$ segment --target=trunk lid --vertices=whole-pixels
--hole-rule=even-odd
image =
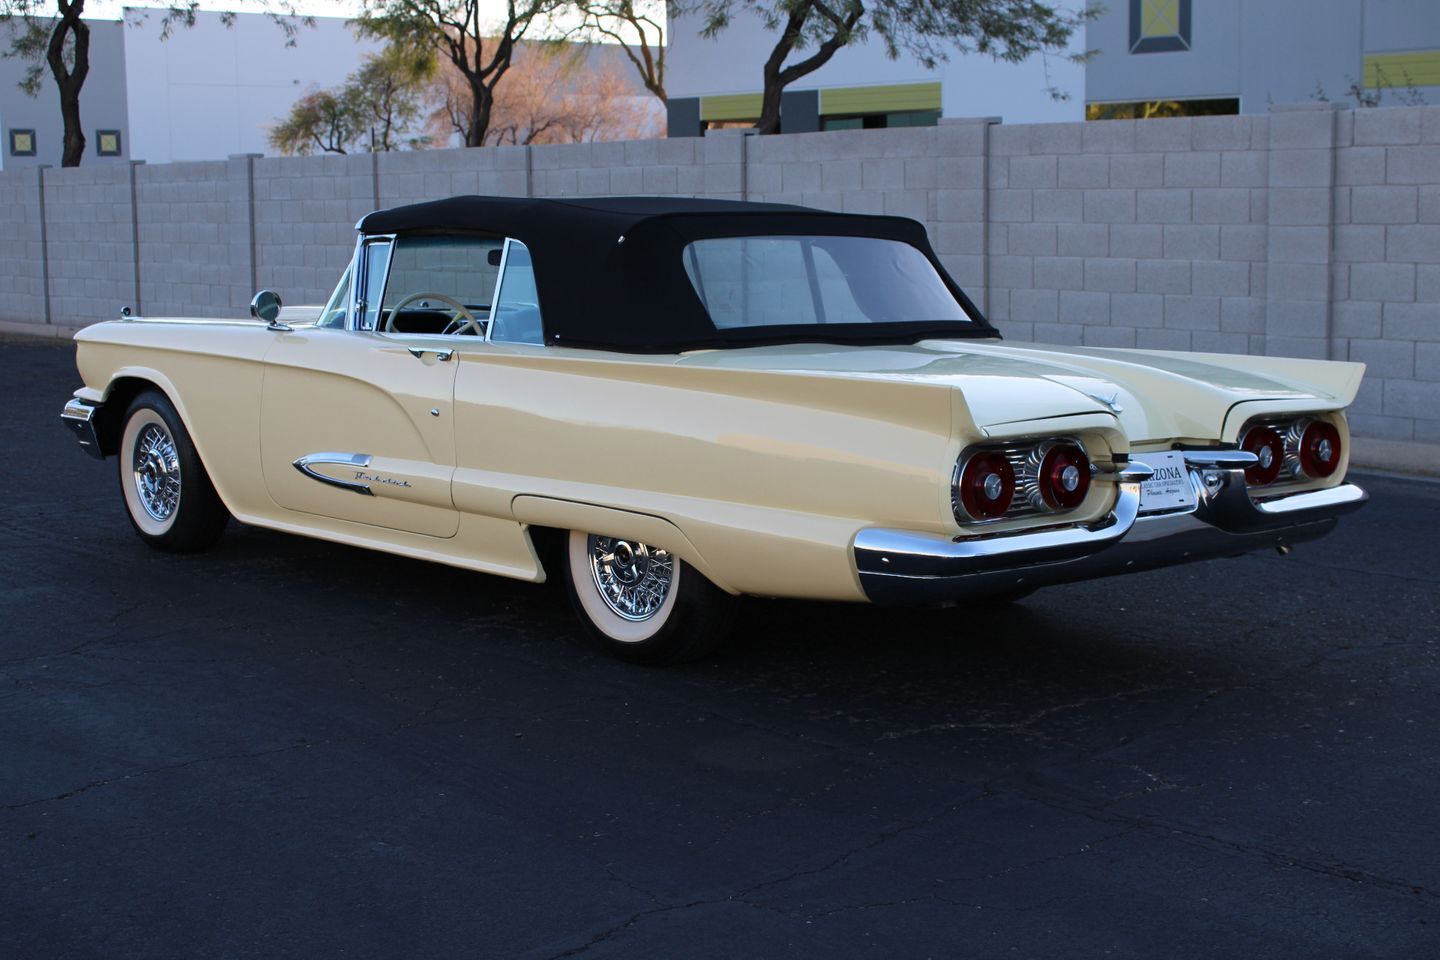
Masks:
[[[679,364],[842,377],[887,379],[950,386],[960,391],[977,426],[983,429],[1015,422],[1093,413],[1114,413],[1132,442],[1177,438],[1216,438],[1232,406],[1249,401],[1287,401],[1319,410],[1344,407],[1353,400],[1364,368],[1362,364],[1266,357],[1052,346],[995,341],[931,341],[914,344],[867,347],[803,344],[701,352],[682,356]]]

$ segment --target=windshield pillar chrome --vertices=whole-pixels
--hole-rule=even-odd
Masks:
[[[490,320],[486,325],[484,340],[492,343],[492,336],[495,325],[500,295],[511,248],[514,240],[507,237],[502,247],[501,259],[497,272],[488,315]]]
[[[368,271],[368,262],[375,248],[382,245],[393,247],[395,234],[362,234],[358,239],[352,265],[352,276],[349,315],[347,321],[348,330],[363,332],[372,329],[366,325],[366,313],[371,305],[376,306],[377,322],[386,283],[388,279],[390,265],[387,257],[383,274],[378,277],[370,277]],[[372,291],[371,286],[379,287]]]

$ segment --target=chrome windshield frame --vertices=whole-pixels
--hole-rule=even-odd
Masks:
[[[367,278],[365,272],[370,254],[370,248],[382,243],[387,244],[393,253],[393,248],[396,238],[396,234],[361,234],[358,240],[352,268],[352,275],[349,324],[348,329],[357,332],[381,332],[363,327],[364,310],[368,305],[368,285],[364,282]],[[384,276],[380,280],[380,296],[383,302],[384,291],[387,284],[391,263],[387,260]],[[377,328],[379,315],[377,311]]]

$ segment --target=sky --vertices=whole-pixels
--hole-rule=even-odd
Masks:
[[[147,10],[163,11],[169,5],[160,0],[86,0],[85,17],[89,19],[120,20],[125,9],[138,11]],[[322,17],[354,18],[360,14],[362,4],[360,0],[288,0],[295,5],[295,12],[300,15]],[[203,0],[197,10],[212,13],[225,12],[266,13],[266,3],[261,0],[213,0],[207,3]],[[505,0],[481,0],[482,4],[493,9],[493,22],[498,25],[504,22]],[[578,26],[578,22],[568,15],[556,19],[555,23],[563,30]],[[600,42],[610,42],[602,38],[594,38]],[[643,8],[643,3],[636,6]]]
[[[86,18],[117,20],[121,19],[123,9],[157,8],[162,9],[168,5],[160,2],[148,3],[143,0],[86,0],[85,14]],[[360,0],[297,0],[298,11],[302,14],[316,16],[353,17],[359,13]],[[264,3],[241,0],[227,0],[220,3],[202,3],[199,9],[205,11],[264,12]]]
[[[358,15],[361,7],[361,0],[292,0],[295,4],[297,12],[304,15],[352,18]],[[86,0],[85,14],[86,18],[120,20],[124,8],[136,9],[147,8],[164,9],[168,4],[143,0]],[[201,3],[199,10],[212,12],[229,11],[265,13],[265,3],[254,0],[222,0],[222,2]],[[503,21],[504,0],[488,0],[489,5],[494,8],[496,21]]]

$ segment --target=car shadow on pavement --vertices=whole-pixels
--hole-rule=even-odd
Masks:
[[[1056,587],[1011,605],[980,603],[943,609],[898,609],[856,604],[744,599],[733,642],[712,659],[662,670],[614,662],[593,649],[556,583],[537,585],[251,528],[233,527],[212,553],[174,562],[203,564],[222,579],[266,577],[272,600],[309,608],[304,621],[365,624],[343,630],[351,641],[362,635],[369,672],[443,675],[461,702],[471,690],[478,707],[498,670],[540,668],[554,675],[559,686],[606,687],[681,698],[737,716],[744,713],[845,740],[891,741],[964,732],[972,742],[994,736],[1052,741],[1174,710],[1177,704],[1202,702],[1217,691],[1286,668],[1244,644],[1245,625],[1233,624],[1218,632],[1214,616],[1203,621],[1164,599],[1182,589],[1176,578],[1205,582],[1204,565],[1181,574],[1163,571],[1107,582]],[[347,642],[345,656],[356,657],[356,648]]]

